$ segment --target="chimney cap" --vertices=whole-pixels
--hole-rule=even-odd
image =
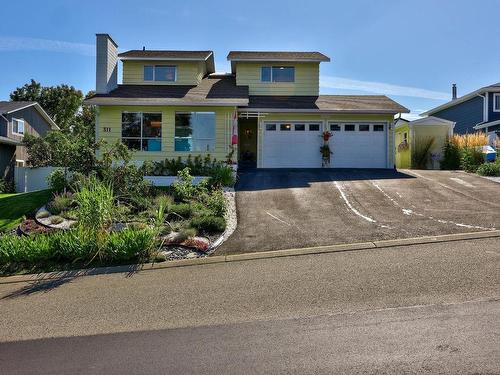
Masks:
[[[105,37],[111,41],[117,49],[118,47],[118,45],[109,34],[105,33],[96,33],[96,37],[98,38],[101,37]]]
[[[142,49],[144,52],[146,49],[144,45]]]

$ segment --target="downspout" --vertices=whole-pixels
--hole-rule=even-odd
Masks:
[[[477,130],[476,127],[486,123],[488,122],[488,92],[485,92],[483,96],[483,94],[478,94],[479,97],[483,98],[483,121],[480,122],[473,126],[474,129]]]

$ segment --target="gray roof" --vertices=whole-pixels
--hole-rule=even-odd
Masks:
[[[234,76],[222,75],[210,75],[202,80],[200,84],[196,86],[192,85],[120,85],[108,94],[96,94],[92,98],[85,100],[85,104],[94,105],[198,105],[229,106],[246,106],[248,103],[248,86],[236,86],[235,80]]]
[[[309,52],[277,51],[230,51],[227,57],[227,60],[232,61],[302,61],[306,62],[309,61],[326,62],[330,61],[330,58],[319,52]]]
[[[362,113],[385,113],[389,114],[404,113],[408,113],[409,110],[386,96],[380,95],[321,95],[319,96],[249,96],[249,102],[248,109],[258,109],[271,112],[285,111],[302,112],[340,112],[351,113],[355,112]]]
[[[123,58],[131,57],[136,58],[148,58],[171,59],[177,59],[200,60],[206,60],[213,52],[209,50],[201,51],[193,51],[171,50],[131,50],[118,54],[118,57]]]
[[[32,101],[0,101],[0,114],[3,114],[22,109],[23,108],[31,106],[36,104],[36,102]]]
[[[482,87],[479,89],[455,99],[445,103],[420,114],[420,116],[430,116],[438,112],[464,102],[473,98],[479,95],[489,91],[496,92],[500,92],[500,82]]]

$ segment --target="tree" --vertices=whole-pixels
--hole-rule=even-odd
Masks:
[[[31,82],[15,89],[10,95],[10,99],[14,101],[37,101],[57,124],[63,132],[67,133],[71,132],[71,128],[74,124],[75,118],[81,109],[83,101],[83,95],[81,91],[76,89],[72,86],[65,85],[51,86],[44,87],[39,83],[32,79]]]

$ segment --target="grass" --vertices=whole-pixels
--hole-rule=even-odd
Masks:
[[[24,216],[34,211],[49,201],[52,195],[51,189],[27,193],[13,194],[0,194],[0,232],[8,231],[16,227],[22,220]]]

